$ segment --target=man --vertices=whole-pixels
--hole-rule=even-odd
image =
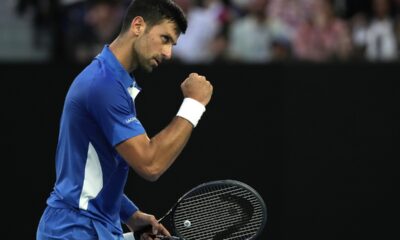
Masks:
[[[195,73],[190,74],[181,84],[184,100],[175,118],[160,132],[150,139],[136,116],[134,100],[140,89],[131,73],[136,69],[142,68],[150,72],[163,61],[171,58],[172,48],[181,33],[185,33],[187,26],[186,19],[180,8],[171,0],[134,0],[129,7],[119,35],[110,45],[106,45],[103,50],[77,77],[72,84],[66,97],[61,121],[56,158],[56,182],[53,191],[47,201],[47,207],[40,221],[37,232],[37,239],[77,239],[81,240],[92,239],[123,239],[121,222],[127,225],[130,230],[135,231],[147,225],[152,225],[152,231],[142,235],[141,239],[153,239],[154,234],[170,235],[168,231],[159,223],[153,215],[141,212],[123,193],[130,166],[139,175],[149,181],[155,181],[171,166],[186,144],[193,129],[202,115],[212,95],[213,88],[206,78]]]

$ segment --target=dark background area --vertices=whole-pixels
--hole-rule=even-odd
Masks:
[[[142,179],[132,171],[125,192],[142,210],[161,217],[183,193],[202,182],[220,179],[234,179],[242,181],[255,188],[262,196],[268,206],[268,218],[266,227],[259,240],[325,239],[397,239],[396,191],[398,170],[399,98],[400,84],[398,80],[399,64],[338,63],[320,64],[275,64],[266,65],[240,65],[184,66],[176,64],[164,65],[150,74],[139,72],[135,75],[143,90],[137,99],[138,116],[151,137],[159,131],[174,117],[182,100],[179,84],[191,72],[197,72],[206,76],[214,84],[214,96],[185,149],[174,164],[157,182],[151,183]],[[55,179],[54,158],[57,141],[59,121],[65,95],[73,79],[83,67],[58,64],[0,64],[1,87],[3,152],[2,182],[3,204],[5,210],[2,239],[35,239],[36,227]]]

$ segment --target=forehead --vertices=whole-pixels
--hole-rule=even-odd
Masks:
[[[155,25],[150,29],[150,33],[167,35],[171,37],[176,43],[177,39],[178,38],[180,33],[179,32],[176,23],[166,20],[164,20],[160,23]]]

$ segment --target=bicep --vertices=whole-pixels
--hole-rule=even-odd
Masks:
[[[146,133],[144,133],[128,139],[115,146],[116,150],[121,156],[135,171],[141,175],[146,175],[146,168],[151,164],[151,160],[153,156],[150,145],[150,140]]]

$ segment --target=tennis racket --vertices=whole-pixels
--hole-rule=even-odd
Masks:
[[[251,187],[244,183],[234,180],[219,180],[204,183],[193,188],[178,199],[174,206],[159,220],[170,232],[172,237],[159,236],[152,236],[161,239],[186,240],[252,240],[258,237],[266,224],[267,214],[266,206],[261,196]],[[134,233],[136,240],[140,240],[140,237],[143,232],[150,232],[150,226]]]

